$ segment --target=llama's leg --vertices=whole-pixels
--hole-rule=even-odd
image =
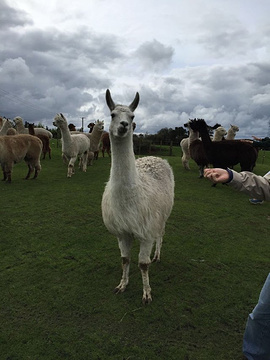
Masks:
[[[160,256],[162,244],[163,239],[164,238],[160,237],[158,239],[157,237],[156,243],[156,247],[153,259],[152,258],[152,262],[157,262],[155,261],[159,262],[160,260]]]
[[[11,170],[10,170],[6,172],[6,179],[8,183],[11,183]]]
[[[122,264],[122,269],[123,271],[121,280],[119,284],[115,289],[115,293],[119,293],[124,292],[129,281],[129,273],[130,263],[131,255],[130,257],[133,238],[130,236],[126,236],[124,237],[119,237],[118,239],[118,243],[121,254]]]
[[[33,168],[32,164],[28,163],[28,172],[25,178],[26,180],[29,179],[30,176],[34,169]]]
[[[182,163],[183,167],[187,170],[190,170],[189,163],[189,161],[190,157],[189,157],[185,154],[183,154],[182,159]]]
[[[7,175],[6,170],[4,165],[1,165],[2,170],[3,174],[3,178],[2,181],[6,181],[7,177]]]
[[[64,164],[68,164],[69,162],[69,161],[66,155],[62,153],[62,159]]]
[[[81,160],[81,168],[83,172],[86,172],[87,170],[88,152],[87,151],[82,155]]]
[[[199,178],[203,178],[204,177],[203,173],[204,175],[204,167],[202,164],[199,168]]]
[[[36,163],[38,164],[35,164],[34,169],[35,167],[35,172],[33,178],[34,179],[36,179],[38,175],[39,171],[40,173],[41,167],[40,163]]]
[[[68,167],[67,177],[70,177],[75,173],[74,166],[76,159],[76,157],[72,157],[69,162]]]
[[[141,271],[143,287],[143,295],[142,300],[143,304],[151,303],[152,299],[151,294],[151,289],[149,281],[149,266],[151,262],[150,257],[153,245],[153,242],[142,241],[140,245],[139,262],[139,267]]]
[[[12,169],[13,165],[11,164],[6,164],[2,166],[3,174],[3,181],[8,181],[6,182],[11,183],[11,177]]]

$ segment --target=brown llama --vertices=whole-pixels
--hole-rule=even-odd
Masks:
[[[93,129],[95,125],[95,123],[91,123],[93,122],[89,123],[87,126],[89,129],[89,133],[92,133]]]
[[[68,126],[69,130],[72,131],[76,131],[76,128],[74,124],[72,123],[71,122]]]
[[[108,132],[104,132],[101,137],[102,152],[103,158],[105,155],[105,153],[106,151],[109,157],[111,156],[110,147],[110,141],[109,134]]]
[[[12,136],[5,135],[0,137],[0,161],[3,173],[3,181],[11,182],[11,176],[14,164],[21,162],[24,159],[28,166],[28,172],[25,179],[29,179],[31,173],[35,170],[33,180],[37,177],[41,169],[40,158],[42,150],[42,141],[37,137],[27,134],[20,134]]]
[[[30,135],[38,137],[42,142],[42,147],[43,159],[45,159],[47,152],[49,155],[50,160],[51,158],[51,153],[50,140],[48,136],[44,134],[35,134],[34,125],[29,123],[28,128],[29,133]]]

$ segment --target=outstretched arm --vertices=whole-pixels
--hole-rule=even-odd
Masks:
[[[214,183],[227,183],[235,189],[239,191],[243,192],[259,200],[263,200],[270,201],[270,171],[262,177],[251,172],[244,171],[239,173],[233,170],[229,169],[211,168],[213,169],[205,169],[204,176]]]

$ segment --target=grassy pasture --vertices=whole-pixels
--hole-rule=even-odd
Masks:
[[[134,244],[129,286],[124,294],[116,295],[112,291],[119,282],[121,275],[120,255],[116,239],[107,232],[102,222],[100,204],[105,182],[109,177],[110,163],[109,157],[101,158],[84,173],[79,171],[70,179],[66,178],[67,169],[60,159],[60,149],[52,142],[52,159],[42,160],[42,170],[37,180],[22,180],[27,172],[26,164],[22,163],[15,165],[11,184],[0,183],[1,220],[0,233],[1,260],[0,265],[0,359],[10,360],[103,359],[125,360],[129,359],[225,360],[241,360],[242,337],[247,316],[256,303],[260,290],[269,271],[269,253],[270,203],[259,206],[250,205],[247,196],[220,184],[214,189],[207,180],[198,178],[197,165],[191,161],[191,171],[186,171],[182,168],[179,148],[173,148],[173,156],[167,157],[174,170],[176,184],[174,209],[168,222],[159,264],[152,264],[150,268],[150,280],[153,297],[152,304],[144,307],[141,303],[142,289],[141,277],[137,265],[138,243]],[[262,175],[270,169],[270,152],[261,152],[254,172]]]

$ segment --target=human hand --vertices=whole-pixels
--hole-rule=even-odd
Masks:
[[[261,141],[262,139],[258,137],[254,136],[251,136],[257,141]]]
[[[229,179],[229,174],[227,170],[219,168],[210,168],[204,170],[204,177],[215,183],[224,183],[228,181]]]

